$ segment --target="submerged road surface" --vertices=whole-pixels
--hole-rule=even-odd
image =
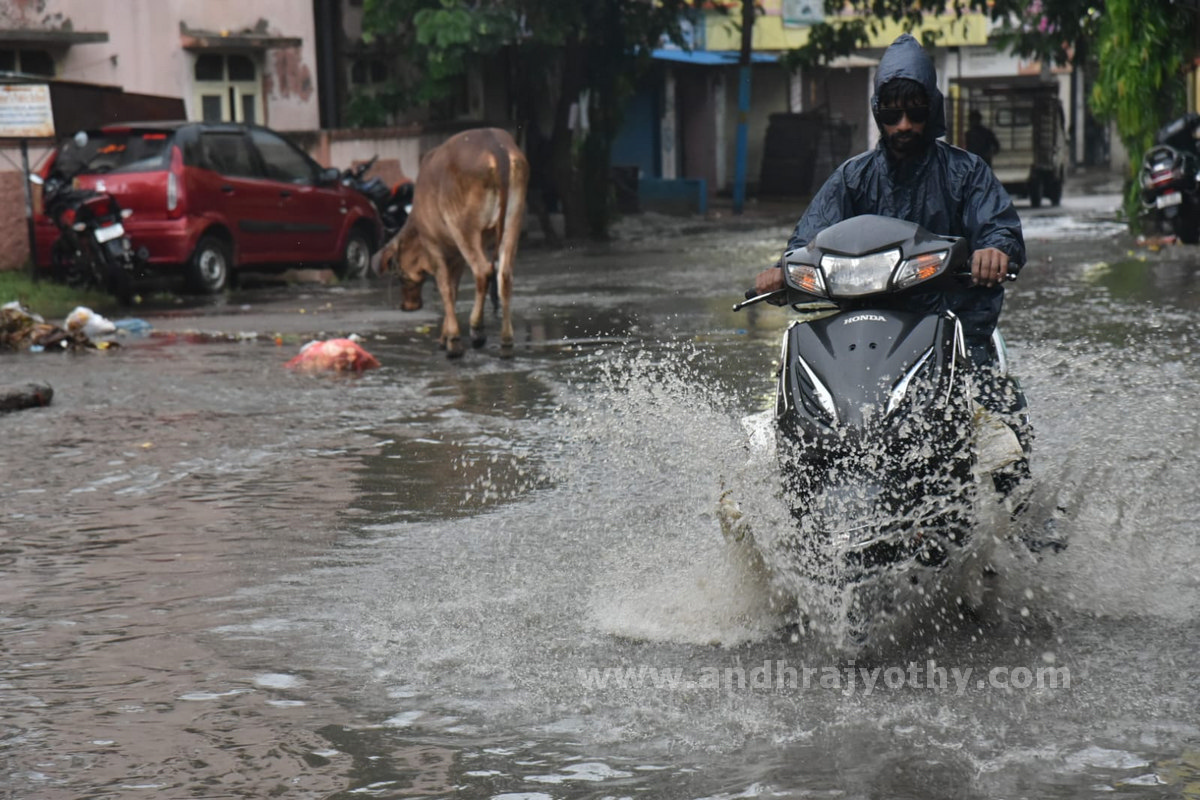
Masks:
[[[437,302],[427,287],[425,311],[403,316],[386,284],[259,289],[189,308],[143,310],[154,331],[115,350],[77,354],[0,354],[1,381],[47,380],[55,389],[53,406],[1,416],[5,444],[0,542],[0,798],[236,797],[695,798],[783,797],[1000,798],[1194,796],[1200,778],[1199,545],[1200,248],[1138,249],[1111,218],[1112,198],[1024,214],[1031,262],[1010,291],[1003,326],[1032,407],[1040,511],[1057,515],[1072,544],[1058,556],[1013,561],[990,618],[919,633],[853,664],[817,638],[793,636],[768,588],[727,552],[712,511],[724,482],[769,486],[775,475],[747,474],[741,417],[766,403],[787,311],[760,306],[735,315],[729,307],[786,240],[790,225],[628,224],[608,247],[521,253],[515,282],[516,359],[500,360],[493,316],[489,346],[452,363],[436,351]],[[296,375],[282,367],[305,341],[354,333],[383,366],[358,378]]]

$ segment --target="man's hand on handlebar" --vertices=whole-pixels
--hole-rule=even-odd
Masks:
[[[776,265],[761,272],[755,278],[755,287],[744,292],[745,301],[734,305],[732,310],[737,311],[747,306],[760,302],[765,302],[775,305],[785,305],[787,301],[786,285],[780,264]]]
[[[785,286],[783,271],[780,264],[777,263],[771,267],[758,273],[755,278],[755,285],[754,290],[757,295],[763,295],[782,290]]]
[[[1009,276],[1009,258],[1007,254],[996,248],[984,248],[973,252],[971,262],[971,273],[974,284],[986,287],[993,287],[1005,281]]]

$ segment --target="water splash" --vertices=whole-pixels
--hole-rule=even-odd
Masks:
[[[595,573],[590,615],[597,630],[634,639],[729,646],[788,633],[794,643],[804,636],[821,637],[813,646],[844,641],[852,628],[851,611],[872,617],[880,608],[837,583],[833,564],[842,558],[829,537],[793,517],[772,446],[769,414],[748,418],[729,401],[736,394],[713,379],[709,366],[716,355],[690,343],[671,360],[659,353],[621,350],[603,355],[595,365],[595,378],[573,388],[564,426],[567,457],[560,464],[558,480],[565,491],[588,493],[590,522],[611,537]],[[920,611],[936,620],[922,623],[936,632],[965,620],[965,597],[981,604],[984,590],[927,571],[911,593],[886,592],[883,637],[890,642],[905,634],[899,621]],[[981,583],[987,556],[972,549],[968,564],[974,584]],[[730,508],[738,517],[739,532],[731,535]],[[934,497],[935,511],[947,513],[946,505]]]

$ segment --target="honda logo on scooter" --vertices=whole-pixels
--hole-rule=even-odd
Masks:
[[[844,320],[842,324],[847,325],[858,322],[870,321],[879,322],[886,322],[885,317],[875,314],[857,314]]]

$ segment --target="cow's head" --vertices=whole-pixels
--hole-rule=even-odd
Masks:
[[[388,274],[398,269],[400,239],[399,232],[372,256],[372,268],[376,275]]]
[[[427,264],[427,257],[413,226],[406,224],[398,236],[398,271],[401,283],[401,311],[415,311],[422,309],[422,287],[429,270]]]

